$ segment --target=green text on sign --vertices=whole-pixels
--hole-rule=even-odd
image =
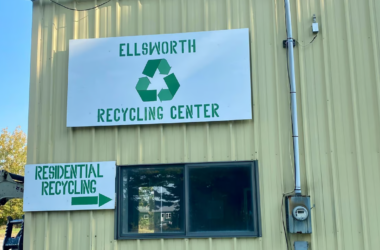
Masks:
[[[132,56],[151,55],[170,54],[174,54],[195,53],[196,51],[196,39],[188,40],[171,41],[157,42],[151,42],[147,43],[147,42],[141,44],[137,43],[121,43],[119,46],[119,56],[122,57],[128,56],[128,57]]]

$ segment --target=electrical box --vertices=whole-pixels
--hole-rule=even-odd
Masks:
[[[319,28],[318,23],[312,23],[312,30],[313,34],[317,34],[319,32]]]
[[[312,30],[313,34],[317,34],[319,31],[319,27],[317,21],[316,15],[314,13],[313,17]]]
[[[297,241],[295,242],[294,243],[294,249],[297,250],[308,250],[308,242],[304,241]]]
[[[307,234],[312,233],[311,221],[310,210],[311,210],[310,203],[310,196],[287,196],[285,202],[287,226],[288,233],[294,233]]]

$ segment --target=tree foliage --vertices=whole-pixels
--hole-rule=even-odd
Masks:
[[[18,126],[13,133],[10,133],[7,128],[2,129],[0,136],[0,169],[2,169],[15,174],[24,176],[24,167],[26,163],[27,152],[26,139],[26,135]],[[23,199],[13,199],[9,201],[3,206],[0,206],[0,225],[5,224],[8,216],[10,216],[14,219],[21,218],[23,214]]]

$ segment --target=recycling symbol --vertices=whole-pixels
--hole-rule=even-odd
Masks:
[[[148,60],[148,61],[142,73],[146,76],[139,78],[137,85],[136,84],[136,89],[143,102],[148,102],[157,101],[157,96],[160,101],[168,101],[172,100],[178,89],[179,89],[180,85],[176,77],[173,73],[169,75],[171,68],[166,59],[159,59],[155,60]],[[167,75],[167,76],[163,78],[167,86],[167,89],[161,89],[157,95],[157,90],[147,90],[151,82],[148,77],[153,78],[157,69],[163,75]]]

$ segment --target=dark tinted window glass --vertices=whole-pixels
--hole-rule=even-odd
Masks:
[[[126,168],[122,170],[122,202],[121,206],[122,234],[129,234],[165,233],[184,232],[183,219],[183,167],[169,167],[167,168]]]
[[[252,196],[251,169],[250,165],[242,165],[232,166],[193,167],[189,167],[189,226],[190,232],[221,231],[253,231],[253,221]]]

